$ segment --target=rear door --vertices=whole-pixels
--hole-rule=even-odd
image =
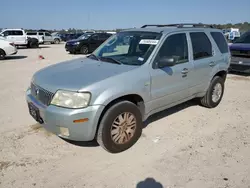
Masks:
[[[210,79],[210,75],[214,66],[218,63],[216,58],[214,55],[214,49],[212,48],[212,44],[208,36],[205,32],[191,32],[189,33],[191,42],[192,50],[191,48],[192,56],[192,61],[194,65],[194,73],[195,79],[191,86],[190,91],[194,94],[201,92],[205,90]]]

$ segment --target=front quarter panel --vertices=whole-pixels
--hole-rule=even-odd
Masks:
[[[113,77],[111,77],[100,82],[93,84],[85,89],[86,91],[90,91],[92,93],[90,105],[107,105],[112,101],[118,98],[125,96],[125,95],[136,94],[142,97],[145,103],[149,101],[151,96],[150,95],[150,76],[148,71],[147,66],[142,66],[138,68],[121,74]]]

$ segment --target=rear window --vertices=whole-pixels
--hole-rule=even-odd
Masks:
[[[195,33],[190,33],[191,41],[192,41],[193,55],[194,60],[200,59],[207,58],[212,56],[212,45],[207,35],[203,32],[193,32]]]
[[[221,53],[228,53],[229,49],[228,51],[228,46],[226,41],[225,38],[222,33],[218,32],[211,32],[211,34],[219,49]]]

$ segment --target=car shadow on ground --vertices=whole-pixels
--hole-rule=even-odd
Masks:
[[[246,77],[250,76],[250,73],[239,72],[235,71],[230,71],[229,74],[232,75],[242,76],[246,76]]]
[[[4,60],[13,60],[24,59],[28,57],[29,56],[16,55],[14,56],[6,56]]]
[[[72,144],[76,146],[83,147],[98,147],[99,145],[96,140],[90,141],[74,141],[63,138],[60,138],[70,144]]]
[[[156,121],[166,117],[170,115],[178,112],[185,109],[190,107],[193,106],[197,105],[197,102],[194,100],[192,100],[187,102],[176,106],[163,111],[157,113],[149,117],[143,124],[143,128],[145,128],[149,126],[152,123]],[[83,147],[98,147],[99,145],[96,140],[86,142],[82,141],[76,141],[68,140],[64,138],[60,138],[63,140],[67,142],[76,146]]]
[[[144,127],[142,128],[146,128],[147,127],[152,123],[159,120],[176,113],[192,106],[194,106],[198,105],[198,102],[196,100],[192,100],[181,104],[165,110],[152,115],[144,122]]]
[[[159,181],[158,183],[155,179],[151,178],[148,178],[143,181],[139,182],[138,181],[138,185],[137,183],[136,188],[163,188],[163,186]]]
[[[27,49],[32,50],[43,49],[48,48],[52,48],[49,46],[42,46],[40,44],[38,48],[33,47],[35,48],[20,47],[16,48],[19,50],[26,50]]]

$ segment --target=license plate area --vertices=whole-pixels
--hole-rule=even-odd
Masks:
[[[38,122],[41,124],[43,124],[43,120],[40,116],[40,114],[39,110],[36,106],[31,103],[28,103],[29,112],[32,117]]]

